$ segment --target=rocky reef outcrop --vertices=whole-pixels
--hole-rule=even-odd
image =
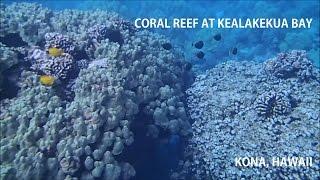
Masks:
[[[1,36],[5,39],[10,34],[20,37],[26,44],[20,47],[23,51],[22,57],[17,59],[10,49],[9,44],[1,45],[1,62],[9,66],[15,63],[29,62],[30,66],[23,68],[19,79],[16,83],[19,88],[17,96],[12,98],[5,98],[1,102],[0,120],[1,126],[0,154],[1,160],[1,179],[93,179],[97,178],[108,179],[130,179],[137,173],[126,157],[127,149],[135,140],[134,132],[140,130],[134,128],[133,124],[142,124],[147,135],[155,139],[168,139],[172,135],[177,136],[183,139],[190,135],[191,129],[184,101],[184,77],[190,75],[182,54],[175,50],[166,50],[162,48],[161,43],[169,41],[163,37],[146,31],[136,31],[130,23],[109,12],[68,10],[53,12],[36,4],[22,3],[14,3],[9,6],[1,5]],[[43,74],[53,76],[56,80],[53,86],[44,86],[39,82],[39,78]]]
[[[195,179],[236,179],[240,178],[249,179],[319,179],[319,163],[320,157],[318,152],[319,146],[319,119],[320,93],[319,85],[320,75],[319,70],[305,57],[305,51],[293,51],[286,53],[281,53],[276,57],[262,63],[243,61],[229,61],[219,65],[196,78],[195,83],[187,90],[188,98],[188,106],[191,118],[195,121],[192,126],[193,133],[187,153],[191,159],[180,165],[186,169],[190,169]],[[312,157],[313,161],[312,166],[272,166],[273,157],[285,158],[290,157]],[[250,163],[250,157],[256,158],[264,157],[270,167],[255,166]],[[251,166],[237,166],[235,158],[249,157],[246,164]]]

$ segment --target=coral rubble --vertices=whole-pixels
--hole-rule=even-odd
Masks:
[[[319,179],[319,163],[320,157],[318,152],[319,122],[320,118],[319,113],[320,100],[319,82],[320,78],[319,69],[315,68],[305,56],[305,51],[293,51],[286,53],[281,53],[275,58],[262,63],[242,61],[242,62],[231,61],[221,64],[216,67],[197,77],[195,83],[187,90],[189,111],[192,119],[196,122],[192,124],[193,133],[187,153],[191,154],[190,159],[181,165],[192,171],[196,179],[236,179],[240,177],[246,179],[280,179],[284,178],[293,179]],[[313,167],[271,167],[271,161],[273,157],[313,157]],[[235,157],[264,157],[270,165],[269,167],[242,167],[236,166]],[[306,71],[309,73],[301,73]]]

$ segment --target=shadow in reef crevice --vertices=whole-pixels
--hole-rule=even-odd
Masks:
[[[179,160],[182,155],[182,144],[179,139],[177,143],[170,143],[170,137],[172,137],[168,132],[160,133],[158,138],[153,138],[147,135],[147,127],[148,123],[152,117],[148,116],[143,113],[139,113],[131,125],[134,133],[134,142],[124,150],[124,152],[119,156],[118,160],[122,159],[128,162],[135,168],[136,174],[131,180],[170,180],[170,172],[178,167]],[[140,106],[140,112],[142,112],[141,108]]]
[[[0,36],[0,42],[9,47],[20,47],[28,45],[24,40],[23,42],[23,40],[19,34],[20,33],[9,33],[4,36]]]
[[[7,67],[3,64],[0,65],[0,69],[2,70],[1,75],[0,75],[2,83],[0,85],[0,100],[2,100],[8,98],[10,99],[17,96],[18,92],[20,88],[17,84],[20,75],[23,69],[29,67],[30,65],[28,62],[20,61],[19,62],[11,67]],[[21,37],[18,33],[9,33],[4,36],[0,36],[0,43],[10,48],[12,47],[14,48],[26,46],[28,45]],[[26,56],[25,55],[20,53],[21,52],[17,52],[17,59],[22,59]]]
[[[1,88],[0,95],[0,100],[6,99],[6,98],[10,99],[16,97],[20,88],[18,84],[17,83],[19,80],[21,73],[23,70],[24,69],[29,69],[27,68],[31,66],[31,64],[27,62],[22,61],[24,62],[19,62],[18,64],[14,65],[11,67],[3,71],[0,76],[2,76],[2,82],[0,85],[0,90]],[[22,54],[18,54],[18,58],[24,58]]]

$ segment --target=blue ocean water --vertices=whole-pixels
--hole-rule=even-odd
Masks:
[[[200,40],[204,41],[205,62],[200,62],[209,68],[222,61],[233,59],[262,61],[272,57],[277,53],[297,49],[302,49],[307,51],[310,58],[319,68],[320,64],[318,60],[319,50],[319,25],[319,2],[314,0],[282,1],[247,1],[229,1],[225,0],[213,1],[116,1],[67,1],[63,0],[59,1],[49,1],[31,0],[30,2],[37,2],[48,8],[56,10],[67,9],[74,9],[87,10],[98,9],[116,12],[133,22],[137,18],[167,18],[169,19],[183,17],[205,18],[209,17],[246,18],[313,18],[311,29],[211,29],[148,29],[160,33],[170,38],[174,46],[182,49],[189,61],[197,61],[192,43]],[[211,38],[218,33],[222,34],[222,39],[218,42]],[[230,51],[233,47],[237,47],[238,51],[236,56],[230,55]],[[12,0],[3,0],[9,4]]]

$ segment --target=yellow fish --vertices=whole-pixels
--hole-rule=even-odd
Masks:
[[[49,55],[54,56],[52,57],[57,57],[62,55],[63,54],[63,50],[59,48],[53,47],[51,48],[49,48],[48,51]]]
[[[40,83],[45,86],[52,86],[54,84],[55,80],[56,79],[52,76],[48,75],[41,75],[40,78]]]

